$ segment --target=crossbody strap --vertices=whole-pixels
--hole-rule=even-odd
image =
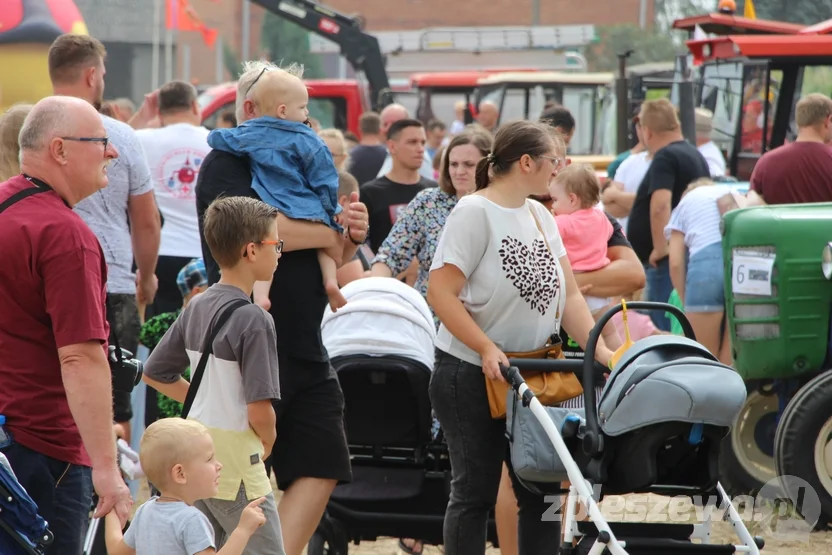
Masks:
[[[529,205],[529,210],[533,218],[538,229],[543,237],[544,242],[550,254],[554,256],[545,233],[531,205]]]
[[[213,343],[219,332],[228,320],[233,312],[239,308],[246,305],[253,304],[248,300],[238,299],[225,305],[225,309],[220,313],[213,325],[209,328],[209,332],[206,336],[202,346],[202,353],[199,361],[196,367],[191,373],[191,378],[189,387],[183,407],[181,417],[186,418],[191,408],[203,377],[206,366],[213,349]]]
[[[27,197],[32,195],[49,191],[49,189],[45,189],[37,186],[35,187],[29,188],[19,191],[11,196],[0,205],[0,213],[2,213],[13,205]]]
[[[529,205],[529,210],[533,218],[538,229],[543,237],[544,243],[551,256],[554,258],[557,265],[557,258],[551,248],[547,238],[538,218],[535,213],[533,207]],[[564,295],[558,295],[558,306],[556,312],[556,317],[559,321],[562,310],[565,306],[565,299]],[[556,337],[560,338],[556,332],[550,339],[551,340]],[[557,274],[557,269],[555,271]]]

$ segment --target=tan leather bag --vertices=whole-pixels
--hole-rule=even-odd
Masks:
[[[552,406],[558,403],[575,397],[583,393],[582,385],[574,373],[553,372],[537,373],[525,373],[521,372],[526,384],[544,406]],[[486,390],[492,418],[497,419],[505,418],[508,383],[492,380],[486,376]],[[556,344],[548,344],[536,350],[521,352],[505,352],[506,358],[564,359],[560,342]],[[538,229],[542,235],[547,248],[553,255],[545,234],[536,216],[530,206],[530,211]],[[560,317],[559,312],[556,317]]]
[[[531,373],[521,372],[527,385],[541,403],[546,406],[552,406],[558,403],[581,395],[583,390],[580,382],[574,373],[554,372]],[[506,418],[506,401],[509,384],[499,381],[485,377],[487,397],[492,418],[497,419]],[[550,344],[536,350],[523,352],[505,352],[506,358],[564,359],[560,344]]]

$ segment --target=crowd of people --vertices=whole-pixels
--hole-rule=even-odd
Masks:
[[[537,121],[500,122],[492,104],[482,104],[476,124],[421,122],[396,103],[361,116],[359,138],[312,125],[301,67],[249,61],[237,81],[236,113],[214,132],[202,127],[195,88],[176,80],[149,94],[139,108],[103,102],[106,53],[99,40],[64,34],[49,49],[49,71],[55,94],[32,106],[14,105],[0,120],[0,406],[9,440],[0,449],[56,536],[47,553],[80,554],[90,517],[105,518],[108,553],[234,553],[300,555],[315,531],[335,486],[353,479],[344,422],[345,398],[320,335],[322,315],[347,303],[339,289],[356,278],[402,279],[422,293],[435,318],[437,356],[428,394],[446,441],[453,471],[443,539],[447,555],[484,553],[487,515],[495,509],[502,553],[543,554],[561,541],[558,523],[540,519],[550,504],[518,483],[506,455],[505,421],[489,414],[487,390],[511,357],[551,351],[580,353],[597,318],[621,298],[666,302],[677,294],[702,344],[730,365],[729,341],[720,325],[725,311],[719,222],[727,197],[737,204],[830,201],[832,99],[809,94],[796,105],[797,140],[761,157],[747,198],[716,182],[726,175],[725,160],[711,138],[711,113],[697,110],[697,145],[684,140],[676,109],[667,99],[646,101],[633,123],[640,142],[615,160],[603,181],[592,166],[571,163],[567,150],[577,122],[563,106],[549,106]],[[117,463],[116,439],[133,434],[130,392],[112,390],[110,344],[135,353],[140,342],[151,350],[142,379],[150,386],[139,458],[155,494],[136,511]],[[666,314],[631,315],[633,339],[672,330]],[[598,362],[608,365],[622,340],[620,318],[606,328],[595,352]],[[414,555],[424,549],[420,538],[402,538],[400,548]],[[276,499],[270,478],[283,494]]]

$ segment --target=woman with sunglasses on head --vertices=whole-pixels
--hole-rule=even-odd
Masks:
[[[594,321],[577,286],[556,225],[546,208],[527,197],[546,194],[551,176],[563,164],[549,129],[541,124],[519,121],[504,124],[496,134],[492,152],[477,164],[476,192],[461,199],[449,216],[436,250],[428,282],[427,299],[441,322],[436,341],[437,359],[430,385],[431,402],[445,434],[452,466],[451,496],[445,516],[444,541],[446,555],[483,555],[487,518],[496,501],[504,459],[508,465],[519,507],[518,545],[521,555],[549,554],[560,542],[560,523],[541,520],[549,506],[542,495],[533,494],[517,483],[506,455],[505,420],[491,418],[485,380],[504,381],[499,366],[508,364],[507,352],[526,352],[539,349],[560,331],[561,322],[572,338],[584,347]],[[601,340],[595,353],[600,363],[607,364],[612,354]]]

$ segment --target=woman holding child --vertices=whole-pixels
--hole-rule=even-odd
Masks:
[[[447,439],[452,465],[451,495],[445,518],[445,550],[448,555],[484,553],[486,520],[496,501],[503,461],[506,457],[505,421],[490,418],[485,379],[503,381],[499,366],[509,364],[505,353],[537,350],[560,330],[561,320],[565,329],[583,348],[594,322],[574,278],[556,225],[547,209],[528,196],[547,194],[551,176],[566,162],[546,126],[523,121],[504,124],[497,133],[491,153],[477,164],[475,193],[461,198],[447,219],[429,274],[427,299],[441,322],[437,338],[437,360],[430,386],[431,402]],[[533,494],[515,482],[514,489],[519,505],[519,551],[525,555],[548,553],[560,542],[559,523],[540,520],[548,506],[542,496]],[[607,364],[612,353],[601,340],[595,354],[601,363]]]

